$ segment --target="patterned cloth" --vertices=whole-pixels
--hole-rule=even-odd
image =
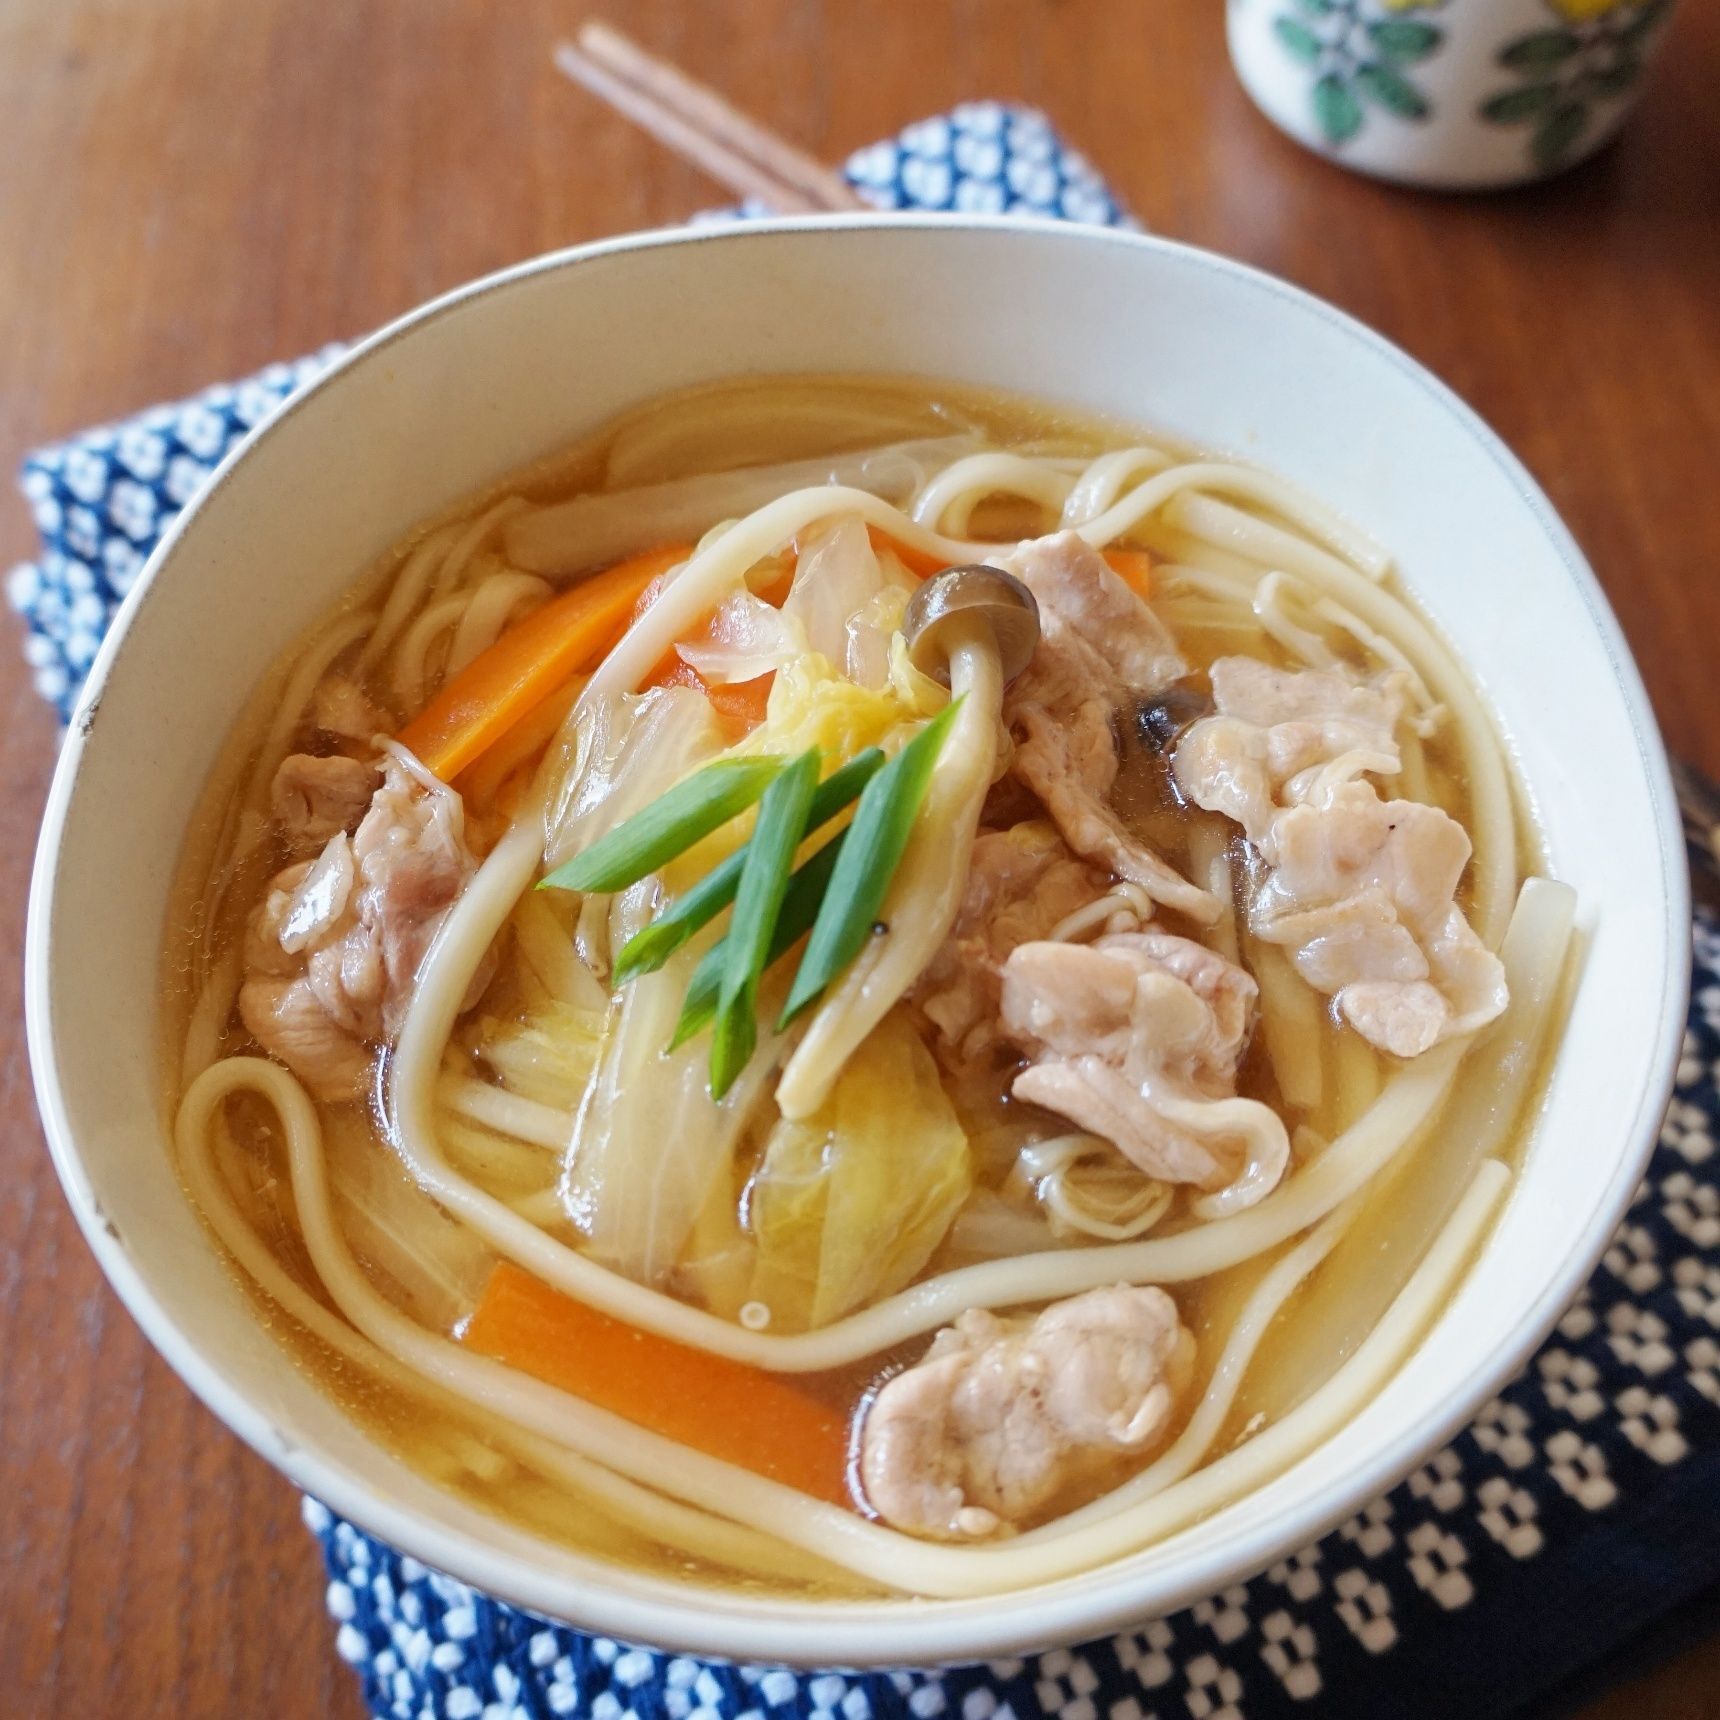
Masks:
[[[338,1651],[356,1670],[376,1716],[509,1720],[578,1714],[597,1720],[1010,1720],[1262,1720],[1307,1713],[1372,1720],[1484,1720],[1518,1710],[1720,1577],[1720,943],[1720,925],[1698,918],[1690,1028],[1658,1154],[1600,1269],[1537,1358],[1452,1444],[1326,1539],[1185,1612],[1081,1649],[945,1673],[806,1674],[661,1655],[537,1620],[396,1553],[307,1499],[304,1517],[324,1546]],[[8,581],[40,692],[68,715],[107,624],[165,527],[238,438],[333,357],[333,350],[32,455],[22,480],[42,535],[42,555]],[[1128,225],[1102,180],[1030,110],[971,103],[851,157],[848,177],[882,207],[1018,210]]]

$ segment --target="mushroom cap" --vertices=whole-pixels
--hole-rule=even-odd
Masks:
[[[903,620],[903,633],[911,663],[924,673],[948,686],[952,617],[983,620],[996,640],[1003,683],[1007,685],[1026,669],[1040,638],[1039,606],[1031,590],[1017,577],[997,567],[981,563],[948,568],[924,580],[910,601]]]

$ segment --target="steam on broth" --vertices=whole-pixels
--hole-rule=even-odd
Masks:
[[[428,1474],[550,1543],[717,1580],[804,1593],[986,1594],[1061,1578],[1157,1542],[1264,1482],[1343,1424],[1399,1366],[1457,1281],[1509,1186],[1567,958],[1571,892],[1534,875],[1506,756],[1462,669],[1357,530],[1276,477],[1113,424],[943,383],[808,378],[725,383],[650,404],[414,534],[282,668],[242,726],[174,927],[176,1143],[189,1193],[287,1341],[337,1397]]]

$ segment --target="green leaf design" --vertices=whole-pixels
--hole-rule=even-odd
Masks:
[[[1386,59],[1401,64],[1413,63],[1422,60],[1435,51],[1443,39],[1441,31],[1432,24],[1409,19],[1382,19],[1368,23],[1367,33],[1377,51]]]
[[[1297,59],[1310,64],[1318,62],[1323,50],[1321,40],[1303,24],[1292,18],[1282,16],[1274,20],[1273,28],[1282,45]]]
[[[1358,67],[1354,75],[1354,84],[1362,93],[1382,107],[1404,119],[1419,120],[1426,119],[1432,109],[1418,89],[1398,72],[1383,64],[1367,63]]]
[[[1618,40],[1626,44],[1635,45],[1641,42],[1659,23],[1669,7],[1670,0],[1647,0],[1618,33]]]
[[[1536,163],[1543,169],[1551,169],[1561,165],[1587,126],[1589,112],[1581,103],[1566,101],[1554,108],[1536,129],[1531,140],[1531,153]]]
[[[1641,61],[1626,52],[1605,68],[1592,74],[1589,80],[1589,87],[1595,93],[1609,98],[1624,94],[1633,87],[1641,72]]]
[[[1523,36],[1508,44],[1499,54],[1500,63],[1512,69],[1523,70],[1538,69],[1562,63],[1580,51],[1581,41],[1574,32],[1561,28],[1552,28]]]
[[[1519,123],[1545,114],[1559,100],[1560,92],[1556,84],[1545,83],[1528,85],[1495,95],[1481,104],[1479,111],[1482,117],[1490,122],[1502,124]]]
[[[1297,9],[1309,17],[1326,17],[1331,15],[1338,9],[1335,0],[1296,0]]]
[[[1355,135],[1363,123],[1363,111],[1354,93],[1346,82],[1334,74],[1326,74],[1313,85],[1312,100],[1316,119],[1325,137],[1334,145],[1341,145]]]

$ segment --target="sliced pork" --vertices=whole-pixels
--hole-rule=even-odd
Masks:
[[[321,1099],[338,1100],[359,1096],[369,1073],[375,1046],[392,1039],[403,1021],[415,976],[441,921],[476,868],[465,839],[459,795],[390,754],[369,805],[351,838],[337,831],[315,861],[289,867],[276,876],[248,931],[239,1008],[246,1027],[265,1049],[285,1062]]]
[[[1193,723],[1175,749],[1175,770],[1180,787],[1197,804],[1232,818],[1263,852],[1272,845],[1272,824],[1282,806],[1307,803],[1339,780],[1347,780],[1365,772],[1392,776],[1401,766],[1394,732],[1404,707],[1395,689],[1361,685],[1335,672],[1283,670],[1244,656],[1216,660],[1211,671],[1215,715]]]
[[[1191,1375],[1194,1345],[1171,1298],[1158,1288],[1119,1285],[1056,1302],[1026,1322],[974,1309],[937,1334],[924,1359],[885,1383],[866,1414],[860,1438],[860,1475],[866,1498],[884,1520],[907,1533],[943,1540],[975,1539],[1027,1524],[1069,1488],[1102,1475],[1122,1457],[1137,1457],[1164,1440]]]
[[[1119,764],[1115,728],[1121,707],[1154,696],[1187,670],[1170,636],[1151,610],[1077,533],[1067,532],[1026,543],[1000,562],[1031,588],[1040,607],[1041,637],[1031,664],[1006,695],[1004,716],[1016,743],[1011,770],[1035,794],[1076,854],[1142,887],[1153,899],[1207,924],[1217,917],[1221,906],[1209,893],[1188,882],[1125,828],[1108,804]]]
[[[1284,946],[1304,979],[1333,998],[1344,1017],[1370,1044],[1401,1057],[1414,1057],[1449,1036],[1472,1031],[1499,1016],[1508,1001],[1503,965],[1478,939],[1454,898],[1472,849],[1465,830],[1440,809],[1412,801],[1382,801],[1369,784],[1354,781],[1340,784],[1318,805],[1291,806],[1274,823],[1275,864],[1254,902],[1251,919],[1261,937]]]
[[[1394,775],[1400,766],[1394,731],[1403,707],[1395,687],[1361,685],[1338,673],[1279,670],[1247,658],[1226,658],[1212,666],[1215,714],[1192,725],[1175,748],[1174,769],[1180,789],[1193,803],[1239,822],[1267,868],[1249,908],[1255,935],[1285,948],[1305,981],[1333,998],[1345,1019],[1374,1047],[1407,1058],[1495,1019],[1508,1001],[1502,965],[1474,933],[1455,898],[1472,850],[1466,831],[1443,810],[1417,802],[1383,799],[1368,777]]]
[[[1276,1187],[1289,1161],[1289,1142],[1283,1123],[1267,1105],[1236,1096],[1237,1069],[1252,1028],[1258,990],[1251,976],[1219,954],[1187,939],[1156,931],[1110,933],[1089,944],[1039,942],[1020,945],[1003,965],[1002,1031],[1032,1060],[1011,1085],[1014,1096],[1049,1109],[1113,1144],[1144,1173],[1160,1181],[1195,1186],[1210,1197],[1198,1210],[1211,1217],[1255,1203]]]
[[[1031,589],[1039,607],[1043,643],[1052,649],[1042,662],[1038,657],[1028,675],[1079,665],[1086,671],[1082,680],[1096,693],[1154,694],[1188,671],[1170,633],[1152,610],[1077,532],[1067,531],[1023,543],[998,563]],[[1095,675],[1094,661],[1104,667]]]
[[[963,899],[950,933],[917,984],[914,997],[939,1034],[941,1050],[958,1064],[981,1058],[998,1040],[1002,963],[1018,944],[1045,936],[1065,918],[1104,895],[1110,882],[1106,874],[1073,856],[1056,829],[1043,821],[1028,821],[1004,830],[982,831],[975,841]]]
[[[271,812],[290,849],[303,850],[322,847],[334,834],[352,831],[364,815],[382,779],[376,764],[342,755],[323,757],[297,752],[284,759],[272,779],[270,794]]]
[[[1207,924],[1217,917],[1220,906],[1211,894],[1187,881],[1139,839],[1130,834],[1106,800],[1118,763],[1108,722],[1105,729],[1104,788],[1096,791],[1095,753],[1083,743],[1090,742],[1093,730],[1065,723],[1042,707],[1018,704],[1013,713],[1018,734],[1013,769],[1038,797],[1072,849],[1090,861],[1142,887],[1152,899]]]

